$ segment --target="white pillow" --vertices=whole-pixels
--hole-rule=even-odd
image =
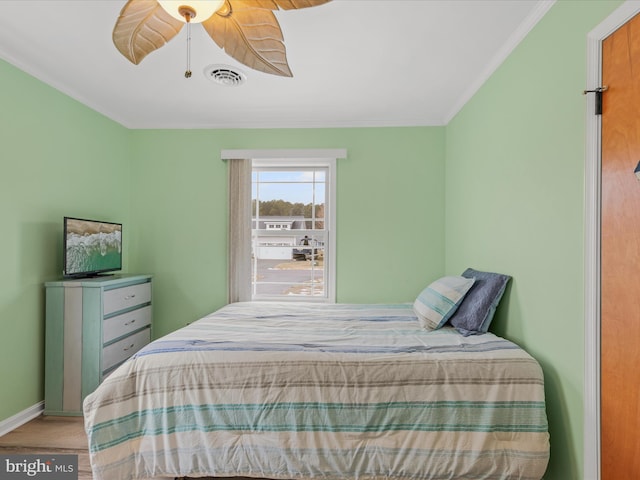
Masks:
[[[439,279],[433,282],[420,293],[416,299],[413,306],[414,311],[417,316],[422,327],[428,330],[434,330],[442,327],[454,313],[475,281],[475,278],[467,278],[460,276],[447,276]]]

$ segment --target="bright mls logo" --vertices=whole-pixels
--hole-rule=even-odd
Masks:
[[[36,479],[59,480],[78,480],[78,455],[0,455],[0,480],[15,480]]]

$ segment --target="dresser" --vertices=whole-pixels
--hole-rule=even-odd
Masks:
[[[45,415],[82,415],[82,402],[112,371],[148,343],[151,339],[152,313],[152,277],[148,275],[114,275],[85,279],[55,281],[45,283],[46,295],[45,356]]]

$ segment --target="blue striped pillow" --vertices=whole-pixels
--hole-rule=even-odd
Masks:
[[[473,278],[467,278],[460,276],[448,276],[439,279],[433,282],[420,293],[414,303],[413,307],[414,311],[418,318],[422,327],[428,330],[434,330],[442,327],[454,313],[475,281]]]

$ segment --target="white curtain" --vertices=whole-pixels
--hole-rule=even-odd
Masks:
[[[227,159],[228,169],[229,221],[228,230],[228,303],[251,300],[251,185],[252,163],[250,159]]]

